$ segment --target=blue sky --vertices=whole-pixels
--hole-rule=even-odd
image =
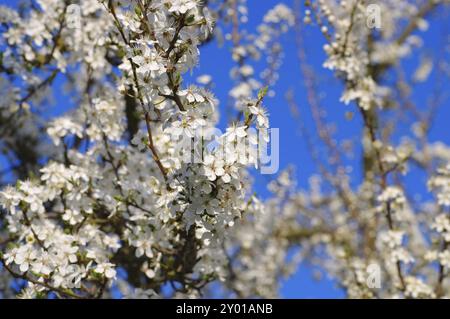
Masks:
[[[284,95],[289,88],[295,92],[295,98],[301,109],[304,123],[310,131],[314,130],[306,101],[306,93],[302,82],[295,44],[293,32],[289,32],[283,38],[285,56],[283,65],[279,71],[280,79],[273,89],[278,93],[272,98],[268,98],[265,102],[270,114],[271,127],[280,128],[280,161],[281,169],[292,163],[296,166],[296,175],[299,187],[307,187],[309,177],[316,172],[316,168],[307,149],[306,144],[299,131],[298,124],[291,115]],[[333,122],[337,125],[338,129],[336,133],[337,138],[354,138],[358,139],[361,133],[361,122],[356,115],[352,121],[345,120],[345,111],[355,111],[355,105],[347,106],[339,102],[342,87],[338,81],[333,78],[332,74],[321,66],[325,58],[322,48],[323,44],[323,37],[318,27],[306,27],[305,45],[308,55],[309,63],[313,65],[318,78],[323,80],[321,88],[324,94],[323,104],[326,108],[328,121]],[[190,79],[194,80],[197,76],[206,73],[212,75],[215,83],[214,92],[221,102],[222,120],[223,126],[225,118],[225,108],[227,104],[229,90],[233,87],[233,83],[229,76],[229,71],[234,65],[230,55],[230,47],[228,43],[220,49],[214,42],[202,48],[200,64],[187,79],[186,84]],[[340,298],[345,296],[330,278],[325,277],[320,281],[314,281],[313,276],[313,270],[308,265],[302,264],[294,276],[282,282],[281,295],[287,298]],[[261,21],[264,14],[277,3],[282,2],[288,5],[292,5],[292,0],[248,0],[249,12],[249,22],[244,26],[254,32],[256,27]],[[431,23],[428,31],[424,34],[425,48],[424,53],[431,55],[435,55],[442,42],[442,30],[448,30],[448,22],[442,23]],[[432,141],[440,140],[450,144],[450,133],[447,127],[450,116],[450,110],[447,105],[441,109],[430,135]],[[429,196],[424,187],[418,185],[425,185],[425,176],[418,173],[412,173],[407,179],[410,189],[425,197]],[[419,86],[413,95],[415,100],[419,103],[425,103],[429,92],[433,90],[433,80]],[[56,94],[56,103],[48,112],[53,115],[62,113],[67,110],[66,98],[60,89]],[[259,194],[266,195],[267,176],[262,176],[255,174],[255,188]],[[420,56],[413,56],[405,60],[406,70],[410,72],[415,68]],[[357,183],[360,177],[358,164],[352,177],[352,182]],[[17,1],[7,0],[0,0],[0,4],[17,5]],[[443,90],[450,91],[447,82]]]

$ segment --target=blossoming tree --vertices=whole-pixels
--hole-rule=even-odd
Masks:
[[[443,143],[431,143],[427,136],[440,99],[422,111],[410,98],[411,87],[401,69],[402,59],[421,47],[416,31],[426,28],[427,16],[446,6],[444,0],[404,1],[387,0],[372,2],[361,0],[309,0],[277,5],[267,12],[255,33],[246,30],[247,8],[245,0],[92,0],[74,1],[36,0],[15,9],[0,6],[0,90],[0,146],[9,166],[2,177],[0,228],[0,293],[2,297],[110,298],[117,295],[131,298],[200,297],[219,290],[229,297],[276,297],[281,277],[291,274],[300,261],[309,261],[332,276],[350,297],[449,297],[450,239],[450,149]],[[269,120],[265,105],[279,76],[283,56],[282,37],[295,33],[301,72],[318,136],[328,155],[323,163],[313,142],[310,150],[320,169],[308,190],[297,189],[291,169],[280,172],[269,184],[270,198],[260,198],[253,189],[251,167],[261,168],[261,145],[270,141]],[[324,119],[314,73],[308,63],[303,28],[319,28],[326,42],[324,67],[332,71],[343,85],[342,102],[354,105],[354,116],[360,116],[363,130],[359,140],[364,176],[356,186],[347,167],[348,159]],[[224,133],[218,133],[219,108],[208,76],[199,77],[198,86],[186,79],[186,73],[202,61],[201,46],[212,41],[228,41],[235,66],[230,72],[234,85],[229,93],[235,116]],[[401,176],[411,170],[410,166],[429,175],[428,187],[437,198],[423,203],[410,198]],[[58,116],[49,116],[46,108],[58,86],[55,79],[62,79],[70,111]],[[413,114],[413,136],[400,135],[395,122],[404,110]],[[424,60],[412,81],[426,81],[430,71],[430,61]],[[298,115],[294,94],[287,94],[286,104]],[[449,77],[449,64],[444,62],[439,66],[443,77]],[[261,57],[267,58],[264,67],[256,62]],[[393,121],[381,126],[383,118]]]

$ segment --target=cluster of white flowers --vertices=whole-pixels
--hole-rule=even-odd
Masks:
[[[323,67],[333,70],[345,87],[340,99],[345,103],[355,102],[363,122],[364,180],[355,191],[351,185],[355,181],[347,170],[347,161],[350,157],[333,148],[337,144],[333,137],[327,136],[319,125],[318,137],[324,140],[325,146],[340,155],[343,163],[335,169],[321,166],[321,178],[315,181],[308,192],[295,201],[303,221],[312,234],[301,243],[307,247],[305,254],[327,270],[345,287],[348,296],[361,298],[380,297],[447,297],[448,233],[448,164],[449,148],[442,142],[431,143],[427,139],[429,127],[425,120],[419,117],[412,130],[418,139],[403,137],[397,147],[391,145],[397,123],[385,122],[390,107],[402,112],[409,107],[396,100],[395,94],[408,96],[410,88],[402,78],[396,79],[404,88],[384,87],[389,69],[421,45],[423,41],[414,32],[427,30],[425,16],[439,6],[443,1],[431,1],[418,4],[412,1],[379,1],[375,4],[380,11],[381,29],[373,29],[369,21],[373,12],[367,10],[370,2],[358,0],[319,0],[305,1],[303,22],[318,26],[326,42],[324,49],[327,56]],[[410,194],[410,187],[402,179],[401,175],[407,175],[412,165],[418,166],[429,174],[435,171],[437,166],[442,166],[435,175],[428,177],[428,189],[436,195],[436,201],[419,202],[424,199]],[[366,281],[368,274],[364,272],[371,263],[378,266],[382,276],[381,288],[369,289]],[[416,75],[411,76],[413,81],[425,81],[431,71],[429,63]],[[293,231],[299,235],[306,233],[305,226]],[[329,262],[322,260],[324,250],[329,257]],[[326,190],[326,186],[331,186],[331,193]],[[318,150],[312,145],[313,152]],[[326,111],[319,108],[317,112]]]
[[[233,297],[242,297],[255,295],[270,298],[276,297],[282,278],[294,272],[301,256],[297,254],[288,261],[288,251],[290,243],[289,236],[290,231],[298,224],[296,220],[297,207],[287,200],[292,194],[295,184],[289,171],[283,171],[277,179],[269,184],[269,190],[275,195],[270,199],[263,202],[254,197],[249,200],[247,214],[242,223],[237,224],[233,233],[226,243],[228,247],[239,247],[238,251],[232,250],[228,261],[233,272],[229,274],[225,284],[233,293]]]
[[[390,257],[388,262],[394,263],[401,262],[406,264],[414,262],[414,259],[410,255],[407,250],[402,247],[404,238],[404,233],[400,231],[387,231],[383,233],[380,233],[379,237],[380,245],[384,247],[381,247],[380,250],[384,250]]]
[[[48,297],[51,292],[62,298],[93,298],[112,297],[112,291],[120,291],[125,298],[198,297],[217,287],[212,282],[219,283],[227,297],[277,297],[281,278],[294,273],[299,262],[306,260],[334,278],[351,298],[398,297],[449,297],[450,241],[450,148],[443,142],[427,142],[430,125],[419,115],[411,129],[415,138],[394,139],[399,146],[390,145],[395,125],[380,128],[381,113],[405,106],[380,78],[422,42],[413,32],[427,29],[424,16],[443,1],[433,0],[421,7],[413,1],[380,0],[383,28],[376,33],[367,26],[366,0],[331,0],[305,1],[305,23],[317,24],[326,42],[324,67],[334,70],[345,86],[341,99],[345,103],[356,102],[362,118],[361,146],[364,175],[356,181],[345,158],[323,166],[312,142],[309,147],[321,174],[310,176],[308,189],[299,190],[290,168],[267,184],[271,195],[263,200],[253,190],[250,169],[261,165],[257,146],[269,140],[269,120],[265,98],[272,95],[283,57],[282,39],[300,19],[287,5],[278,4],[268,11],[254,33],[245,28],[249,13],[246,0],[142,0],[136,1],[94,0],[72,1],[39,0],[19,11],[0,6],[0,123],[1,149],[13,164],[28,156],[35,165],[20,167],[16,184],[0,189],[0,297],[12,297],[11,280],[23,279],[28,283],[18,296],[22,298]],[[200,46],[208,41],[221,38],[219,30],[225,30],[235,67],[230,72],[235,84],[229,93],[238,116],[222,133],[218,133],[219,110],[210,75],[198,77],[197,85],[186,83],[185,74],[200,64]],[[428,173],[428,190],[436,196],[435,201],[412,196],[402,176],[416,166]],[[40,118],[40,111],[51,103],[51,88],[58,90],[55,79],[63,79],[68,113],[49,118]],[[326,128],[320,127],[325,112],[318,108],[315,118],[321,140],[327,140]],[[415,77],[418,82],[425,80],[431,71],[428,63]],[[325,144],[339,154],[341,145],[331,139]],[[267,59],[258,75],[261,58]],[[221,19],[216,30],[214,17]],[[314,92],[307,92],[310,103]]]
[[[194,138],[196,134],[213,130],[217,121],[217,100],[206,88],[183,85],[182,74],[196,65],[199,59],[198,45],[212,33],[213,22],[207,8],[192,0],[163,0],[121,4],[112,1],[85,1],[81,7],[83,31],[70,37],[63,24],[66,2],[39,1],[41,9],[38,17],[14,18],[14,26],[3,35],[7,42],[29,52],[27,60],[51,54],[61,72],[65,72],[69,64],[80,63],[82,72],[73,85],[76,90],[84,93],[73,111],[51,121],[46,130],[58,151],[56,157],[42,168],[40,178],[23,181],[2,191],[0,203],[6,211],[7,228],[11,238],[1,258],[10,273],[28,279],[27,296],[52,291],[67,297],[101,297],[109,283],[117,278],[118,265],[131,273],[136,266],[130,255],[134,255],[141,274],[152,288],[170,281],[180,282],[184,294],[195,294],[198,287],[212,280],[225,278],[226,258],[223,248],[225,235],[248,209],[250,180],[245,169],[258,164],[256,156],[246,156],[245,138],[256,144],[257,138],[248,131],[253,124],[260,130],[266,130],[270,124],[261,103],[267,91],[261,90],[256,99],[246,96],[250,112],[244,123],[230,127],[222,136],[205,137],[200,145],[188,150],[189,156],[193,151],[201,160],[197,162],[186,161],[179,152],[176,136]],[[42,26],[36,21],[39,17],[60,31],[57,36],[67,40],[52,50],[46,43],[55,35],[30,27],[30,23]],[[23,53],[10,50],[4,53],[6,67],[21,68]],[[134,105],[133,114],[138,117],[136,130],[127,132],[128,104]],[[114,76],[114,83],[107,81],[96,73]],[[90,20],[94,15],[100,17],[96,29]],[[27,36],[34,40],[34,44],[25,44]],[[121,72],[120,76],[114,75],[115,64]],[[128,134],[130,143],[124,143],[123,137]],[[213,141],[216,147],[206,148]]]
[[[406,198],[404,196],[403,192],[400,188],[393,186],[389,186],[378,196],[378,200],[383,204],[379,206],[379,211],[383,211],[386,203],[389,203],[390,206],[393,211],[394,212],[399,211],[403,209],[406,202]]]

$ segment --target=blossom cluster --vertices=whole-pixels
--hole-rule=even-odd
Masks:
[[[195,295],[200,287],[213,280],[225,278],[226,259],[223,249],[224,238],[247,210],[250,182],[246,168],[257,165],[256,157],[237,157],[235,146],[249,134],[248,129],[254,124],[261,129],[268,129],[268,119],[261,106],[266,92],[262,89],[256,97],[247,96],[250,113],[243,123],[232,125],[222,136],[212,136],[192,149],[202,159],[198,162],[185,162],[177,152],[177,140],[172,136],[193,137],[194,132],[214,130],[217,120],[217,100],[208,89],[183,83],[183,74],[197,65],[199,60],[199,45],[210,36],[214,22],[208,9],[195,0],[119,2],[113,1],[83,1],[80,8],[81,30],[66,28],[64,21],[68,2],[39,1],[40,9],[21,19],[9,10],[11,26],[3,35],[10,48],[5,52],[3,62],[16,73],[24,75],[27,62],[48,56],[59,72],[66,73],[72,66],[81,69],[78,78],[73,80],[72,89],[83,93],[72,111],[51,121],[46,130],[54,145],[55,157],[41,168],[39,176],[20,181],[1,192],[1,204],[7,213],[5,221],[9,236],[8,245],[1,256],[4,266],[12,275],[24,278],[30,283],[23,293],[31,297],[53,292],[63,297],[102,297],[106,288],[118,279],[118,267],[135,276],[143,278],[135,280],[146,282],[144,291],[149,294],[168,281],[182,283],[179,293]],[[42,32],[38,19],[46,21],[49,30],[57,29],[55,34]],[[136,128],[129,128],[133,118]],[[213,141],[216,147],[205,147]],[[52,43],[52,37],[62,38]]]

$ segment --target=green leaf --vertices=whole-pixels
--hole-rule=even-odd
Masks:
[[[268,90],[268,86],[264,86],[266,87],[261,88],[258,94],[258,100],[261,101],[267,94]]]

